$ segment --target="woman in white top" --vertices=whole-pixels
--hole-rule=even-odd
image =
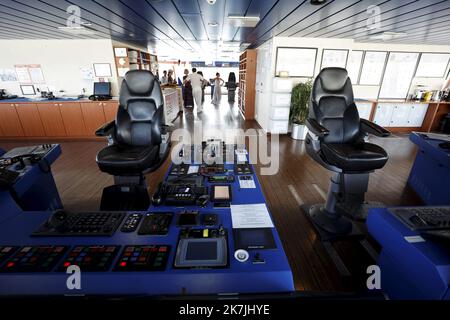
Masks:
[[[224,80],[220,78],[220,73],[216,73],[216,77],[214,80],[214,91],[213,95],[212,104],[217,105],[219,105],[221,100],[221,87],[223,86],[224,82]]]

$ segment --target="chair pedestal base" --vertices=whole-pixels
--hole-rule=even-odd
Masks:
[[[324,205],[318,204],[317,205],[307,206],[302,207],[305,212],[313,224],[322,241],[330,241],[344,238],[355,237],[364,237],[364,235],[355,223],[347,218],[343,216],[337,215],[333,215],[326,211]]]
[[[150,205],[150,198],[147,189],[147,185],[144,176],[114,176],[115,185],[104,188],[102,195],[100,210],[103,211],[147,211]]]
[[[382,208],[386,207],[384,203],[372,201],[360,203],[344,202],[338,202],[336,205],[336,210],[340,212],[344,215],[353,220],[360,222],[364,222],[367,218],[368,213],[371,208]]]

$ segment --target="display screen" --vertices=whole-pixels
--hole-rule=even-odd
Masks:
[[[218,200],[228,200],[230,199],[229,188],[228,186],[214,186],[214,198]]]
[[[185,260],[217,260],[217,241],[203,241],[201,242],[190,242],[187,247],[186,255]]]
[[[94,95],[103,96],[109,96],[110,94],[110,83],[108,82],[95,82],[94,85]]]
[[[272,230],[269,228],[251,228],[247,229],[234,229],[234,235],[237,248],[244,249],[250,249],[261,248],[268,249],[277,248],[273,237]]]

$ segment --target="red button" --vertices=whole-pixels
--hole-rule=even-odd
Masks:
[[[9,262],[7,265],[8,269],[9,268],[14,266],[14,262]]]
[[[70,266],[70,262],[65,262],[64,265],[64,267],[69,267]]]
[[[122,267],[124,267],[128,264],[125,262],[121,262],[120,265]]]

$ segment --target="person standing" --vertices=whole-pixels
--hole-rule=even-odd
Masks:
[[[163,72],[163,76],[161,78],[161,83],[162,85],[167,84],[168,81],[167,72],[165,69]]]
[[[192,88],[192,92],[195,103],[197,107],[197,113],[203,112],[202,111],[202,84],[204,79],[201,75],[197,73],[197,69],[196,68],[192,68],[192,73],[187,76],[186,81],[190,81]]]
[[[205,89],[208,83],[208,82],[205,78],[204,80],[203,78],[201,87],[202,89],[202,98],[201,100],[203,105],[205,98]],[[203,75],[202,71],[198,71],[197,73],[203,77]]]
[[[219,105],[221,100],[221,88],[224,83],[224,81],[221,77],[220,79],[220,73],[216,73],[216,77],[214,80],[214,91],[213,95],[212,104],[217,105]]]
[[[188,75],[189,73],[188,69],[185,69],[184,72],[183,81],[183,85],[182,89],[184,104],[185,107],[194,107],[193,95],[191,81],[187,80]]]

